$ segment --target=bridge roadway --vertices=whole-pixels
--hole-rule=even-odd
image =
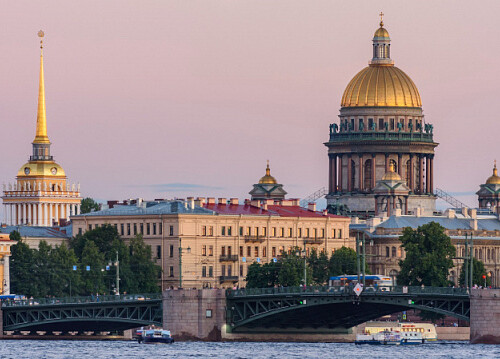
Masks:
[[[470,306],[469,295],[466,289],[462,288],[420,287],[391,287],[389,291],[384,291],[368,288],[357,297],[352,287],[282,287],[277,288],[228,290],[226,294],[227,303],[226,322],[232,332],[274,331],[298,329],[304,330],[308,328],[313,330],[324,329],[329,330],[346,329],[391,313],[414,309],[433,312],[456,317],[463,320],[470,321]]]
[[[163,309],[161,292],[153,294],[96,296],[88,297],[48,298],[15,301],[2,301],[3,331],[58,331],[64,332],[73,331],[118,331],[152,324],[161,326]]]

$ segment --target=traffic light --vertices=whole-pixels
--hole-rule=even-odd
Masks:
[[[486,275],[483,275],[482,278],[485,279],[486,279]]]

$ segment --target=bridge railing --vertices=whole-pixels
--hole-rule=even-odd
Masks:
[[[59,305],[74,304],[95,303],[118,302],[136,301],[157,300],[162,298],[162,293],[152,293],[150,294],[134,294],[112,295],[79,296],[52,298],[32,298],[24,300],[10,300],[12,299],[2,300],[2,307],[36,306],[39,305]]]
[[[354,287],[350,286],[308,286],[306,287],[283,287],[261,288],[244,288],[235,290],[229,289],[226,292],[226,297],[231,298],[251,296],[298,294],[318,294],[320,293],[328,295],[355,295]],[[375,287],[369,286],[360,294],[383,295],[395,295],[418,294],[441,295],[468,295],[467,288],[440,287],[402,286],[387,287]]]

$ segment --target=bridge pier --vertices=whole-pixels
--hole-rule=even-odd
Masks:
[[[470,325],[470,342],[474,344],[500,344],[500,329],[499,325],[500,321],[500,289],[472,289],[470,299],[470,314],[471,318]]]

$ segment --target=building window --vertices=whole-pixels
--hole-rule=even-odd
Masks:
[[[386,257],[390,257],[390,248],[389,247],[385,247],[386,249]]]
[[[259,228],[257,227],[255,227],[254,231],[255,229],[255,236],[257,236],[258,238],[259,234]]]
[[[174,235],[174,229],[173,225],[170,225],[169,228],[169,235],[172,236]]]
[[[232,235],[232,228],[233,227],[229,226],[227,228],[227,235],[230,236]]]
[[[221,256],[225,256],[226,254],[225,248],[227,247],[223,246],[221,248]]]
[[[160,259],[162,258],[161,253],[162,255],[161,251],[162,253],[161,249],[161,245],[157,245],[156,248],[156,253],[157,251],[156,256],[159,260]]]
[[[153,235],[156,235],[157,234],[156,227],[156,223],[153,223]]]
[[[247,246],[247,257],[251,257],[251,247],[249,246]]]
[[[373,118],[369,118],[368,121],[368,128],[370,131],[373,126],[374,122]]]
[[[144,234],[144,227],[143,223],[140,223],[140,233],[143,234]]]
[[[202,245],[202,251],[201,255],[204,256],[208,255],[207,254],[207,247],[206,245]]]
[[[82,235],[82,228],[79,228],[78,230],[78,234],[81,235]]]
[[[213,226],[210,226],[209,229],[209,236],[213,236],[214,234]]]
[[[302,228],[298,228],[298,237],[301,238],[302,236]]]
[[[221,265],[221,276],[225,276],[226,272],[226,267],[225,265]]]
[[[206,318],[212,318],[212,310],[210,309],[206,309]]]
[[[230,263],[227,267],[227,274],[230,278],[232,275],[232,266]]]
[[[262,227],[262,236],[265,236],[263,237],[267,236],[267,228],[266,227]]]
[[[319,237],[317,235],[317,228],[314,228],[314,238],[315,238]]]
[[[372,161],[373,160],[369,159],[365,161],[364,168],[364,189],[367,190],[371,190],[372,188]]]
[[[392,257],[396,257],[397,256],[396,252],[397,254],[396,250],[396,247],[392,247]]]
[[[242,258],[244,256],[243,247],[244,246],[240,246],[239,249],[239,254]]]
[[[358,128],[359,131],[363,131],[361,130],[364,129],[364,121],[363,119],[359,119]]]
[[[384,128],[384,120],[383,118],[379,118],[379,130],[385,129]]]
[[[206,226],[202,226],[202,236],[207,236],[207,228]]]
[[[293,230],[294,229],[290,228],[288,230],[288,236],[290,239],[293,235]]]
[[[243,275],[243,265],[240,265],[239,268],[240,274],[239,274],[241,278]]]
[[[209,266],[208,270],[209,268],[208,275],[209,277],[213,277],[213,266]]]
[[[262,254],[263,257],[267,257],[267,247],[263,247]]]
[[[248,236],[252,235],[251,234],[251,227],[247,227],[246,234]]]
[[[276,257],[276,247],[272,247],[272,257]]]
[[[232,246],[228,246],[227,248],[227,252],[228,256],[231,256],[232,254]]]
[[[331,230],[331,238],[335,238],[336,232],[335,234],[336,231],[333,227]]]
[[[223,226],[221,228],[221,235],[224,236],[226,235],[226,228],[227,227]]]
[[[208,248],[208,254],[209,256],[213,256],[213,247],[211,244]]]
[[[96,224],[95,227],[96,229],[99,228],[99,224]]]
[[[243,236],[243,227],[239,227],[239,235],[242,236]]]
[[[124,224],[122,224],[124,223],[120,224],[120,235],[122,235],[123,237],[124,233]]]
[[[325,228],[321,229],[321,238],[325,238],[325,229],[323,229]]]
[[[276,231],[277,233],[276,228],[277,227],[273,227],[272,230],[272,235],[271,233],[272,237],[276,237]]]
[[[255,245],[254,252],[255,257],[259,257],[259,248],[260,247],[256,246]]]
[[[92,230],[92,224],[89,224],[88,227],[89,231]]]
[[[204,279],[207,275],[207,268],[206,266],[202,266],[202,276]]]
[[[169,250],[169,255],[172,259],[174,251],[174,246],[172,245],[170,245]]]
[[[135,236],[137,233],[137,225],[135,222],[133,225],[133,232]]]
[[[305,237],[308,238],[310,237],[310,229],[308,228],[305,229],[305,235],[306,233]]]
[[[116,232],[118,232],[118,226],[116,223],[113,225]]]
[[[169,275],[170,277],[174,277],[174,268],[175,267],[171,266],[169,268]]]
[[[163,229],[162,223],[159,223],[159,235],[162,235]]]
[[[338,233],[338,237],[336,238],[341,239],[342,237],[342,229],[338,229],[337,231]]]
[[[150,223],[147,223],[146,226],[146,234],[149,235],[150,235]]]
[[[280,237],[283,237],[281,238],[285,237],[285,229],[284,228],[280,228]]]
[[[395,120],[396,119],[392,118],[390,120],[390,129],[393,130],[395,129]]]

